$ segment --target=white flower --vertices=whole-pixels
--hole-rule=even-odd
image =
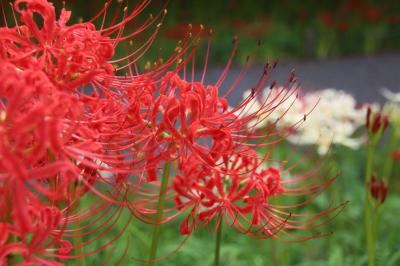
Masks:
[[[340,144],[354,149],[359,147],[364,141],[364,137],[353,137],[353,135],[358,128],[364,124],[366,115],[366,108],[357,108],[355,99],[349,94],[343,91],[339,91],[334,89],[324,89],[326,90],[317,91],[309,93],[304,96],[304,105],[309,108],[315,107],[313,111],[308,115],[306,120],[302,126],[298,128],[294,135],[289,138],[289,141],[300,144],[316,144],[318,147],[318,152],[321,156],[328,151],[331,144]]]
[[[289,141],[297,144],[310,145],[314,144],[318,146],[318,153],[321,155],[327,153],[331,144],[340,144],[355,149],[365,142],[365,137],[353,137],[356,130],[365,123],[366,111],[366,107],[357,108],[355,99],[349,94],[343,91],[332,89],[328,89],[307,93],[297,98],[298,92],[293,92],[283,88],[277,88],[272,90],[268,89],[266,93],[260,97],[251,98],[250,102],[241,110],[242,114],[258,113],[261,107],[269,106],[271,111],[258,114],[258,120],[248,127],[261,128],[268,123],[274,123],[277,121],[277,128],[284,128],[297,125],[304,118],[306,118],[304,122],[292,135],[288,137]],[[251,94],[251,91],[246,91],[243,95],[245,99]]]

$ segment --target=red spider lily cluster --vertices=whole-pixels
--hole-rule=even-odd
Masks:
[[[63,9],[57,19],[54,6],[45,0],[16,0],[13,4],[17,25],[0,28],[0,261],[0,265],[16,261],[22,265],[60,265],[65,259],[74,259],[94,253],[99,250],[82,253],[81,247],[95,241],[114,226],[115,219],[108,218],[110,211],[117,220],[123,210],[128,210],[137,218],[147,223],[158,224],[169,221],[180,215],[184,216],[180,230],[181,234],[190,234],[199,227],[213,224],[217,228],[223,221],[242,233],[261,238],[274,237],[292,240],[305,240],[319,235],[296,235],[294,229],[314,229],[326,223],[336,215],[343,206],[332,208],[313,214],[302,213],[302,207],[310,203],[331,184],[335,176],[326,172],[326,162],[316,162],[314,168],[301,173],[295,172],[301,161],[291,165],[273,159],[274,146],[292,132],[293,127],[277,130],[276,123],[270,124],[260,131],[252,128],[259,118],[269,114],[295,91],[283,89],[279,95],[262,103],[260,109],[251,114],[241,115],[245,108],[260,96],[269,82],[269,74],[274,66],[267,65],[250,96],[234,108],[229,107],[227,97],[240,81],[242,75],[222,97],[220,89],[229,69],[230,61],[217,83],[205,86],[205,69],[200,82],[186,76],[186,67],[193,58],[199,44],[198,38],[189,33],[180,43],[173,55],[153,68],[142,72],[136,64],[153,42],[166,11],[150,18],[134,32],[124,33],[124,29],[150,2],[146,0],[130,12],[124,9],[122,19],[107,26],[104,22],[110,2],[89,22],[68,25],[71,12]],[[157,26],[147,42],[120,59],[114,59],[115,48],[122,42],[130,40],[153,25]],[[78,208],[79,201],[87,194],[98,199],[94,205],[86,209]],[[165,208],[161,219],[156,217],[157,209],[156,204],[163,195],[169,205]],[[273,201],[273,197],[300,198],[296,202],[286,206]],[[161,170],[172,168],[170,181],[162,189]],[[82,243],[74,243],[73,238],[88,237],[98,231],[102,231],[90,240]],[[101,28],[97,29],[92,22],[103,17]],[[117,75],[119,70],[127,70],[128,75]],[[33,16],[39,15],[42,20],[41,26]],[[295,86],[292,78],[286,87]],[[77,226],[82,220],[86,226]]]

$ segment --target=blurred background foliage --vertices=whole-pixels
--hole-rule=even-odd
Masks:
[[[339,173],[338,178],[318,199],[305,207],[302,211],[306,213],[313,213],[324,210],[328,206],[336,206],[341,203],[348,201],[348,205],[334,220],[318,230],[325,235],[308,241],[297,243],[287,243],[273,238],[262,240],[243,235],[223,224],[223,240],[221,250],[221,266],[362,266],[367,265],[367,256],[365,248],[365,234],[363,220],[363,212],[365,192],[364,177],[366,154],[366,147],[355,150],[341,146],[332,146],[329,161],[331,167],[330,176]],[[113,239],[125,226],[129,222],[123,237],[99,253],[86,259],[88,265],[115,265],[120,262],[124,265],[146,265],[140,260],[146,259],[151,242],[152,227],[144,224],[135,219],[129,220],[131,214],[127,212],[121,215],[116,224],[108,234],[104,235],[90,246],[85,247],[86,251],[100,247]],[[183,215],[162,226],[161,240],[158,253],[160,257],[165,256],[158,265],[167,266],[202,266],[213,265],[214,259],[214,248],[216,235],[211,226],[199,230],[187,238],[179,233]],[[381,216],[378,233],[376,266],[395,266],[400,265],[400,228],[398,224],[398,216],[400,209],[400,184],[399,180],[400,168],[394,167],[389,187],[389,193],[385,202],[379,210]],[[303,162],[302,169],[312,169],[315,163],[311,160],[304,160],[304,150],[295,148],[288,143],[282,141],[274,151],[274,157],[278,160],[286,160],[289,153],[292,158],[302,158]],[[377,152],[378,158],[376,171],[380,172],[387,151],[384,144]],[[84,204],[91,205],[92,199],[86,197]],[[76,265],[74,261],[69,261],[67,265]]]
[[[242,64],[248,55],[254,56],[257,64],[267,60],[316,59],[400,51],[400,2],[396,0],[306,0],[302,1],[292,0],[269,1],[259,0],[171,0],[166,7],[165,1],[154,1],[136,21],[127,26],[127,32],[134,30],[151,15],[161,14],[163,8],[168,8],[168,13],[153,46],[140,63],[144,65],[149,61],[154,61],[162,53],[171,53],[189,30],[188,23],[192,24],[191,32],[207,39],[208,33],[212,28],[211,52],[210,59],[213,64],[225,64],[231,53],[232,47],[231,42],[235,35],[239,37],[239,46],[235,61]],[[309,205],[307,210],[311,212],[349,201],[348,207],[332,222],[324,228],[323,232],[333,234],[298,244],[291,244],[272,239],[262,241],[230,231],[228,227],[224,228],[222,251],[222,265],[237,266],[293,265],[302,266],[361,266],[367,264],[363,218],[364,199],[366,188],[364,184],[366,151],[365,147],[356,150],[334,145],[330,156],[335,171],[340,174],[335,183],[316,201]],[[164,226],[159,255],[173,253],[159,265],[191,265],[195,266],[212,265],[215,233],[210,229],[203,229],[191,236],[176,253],[172,252],[186,239],[179,234],[180,218]],[[377,249],[377,266],[400,266],[400,228],[397,223],[400,210],[400,168],[395,166],[389,186],[389,194],[381,210],[381,221],[378,234]],[[123,237],[97,255],[86,259],[91,264],[115,265],[122,258],[122,265],[141,265],[140,260],[147,258],[152,228],[135,220],[130,222]],[[93,0],[68,0],[65,5],[74,11],[72,21],[87,20],[101,9],[104,2]],[[125,213],[112,229],[113,233],[102,237],[92,245],[98,247],[109,241],[123,229],[131,214]],[[285,159],[285,154],[293,153],[292,146],[283,142],[275,151],[276,159]],[[378,152],[376,165],[383,165],[387,153],[385,140]],[[124,1],[115,1],[110,11],[109,20],[125,6]],[[139,45],[147,39],[155,28],[155,24],[148,32],[135,38],[134,43]],[[139,1],[128,1],[130,9]],[[125,54],[127,47],[120,47],[119,53]],[[312,161],[303,166],[307,169],[312,167]],[[205,29],[202,33],[199,25],[204,25]],[[61,6],[61,0],[56,5]]]
[[[305,0],[301,1],[293,0],[268,1],[262,0],[171,0],[168,5],[168,13],[152,49],[143,58],[143,64],[158,57],[161,49],[171,53],[189,29],[188,24],[192,23],[192,32],[207,38],[207,32],[212,29],[212,46],[211,59],[213,63],[224,64],[231,53],[231,40],[235,35],[239,36],[238,63],[243,63],[248,55],[256,55],[257,62],[263,62],[268,59],[319,59],[352,55],[380,53],[390,51],[400,51],[400,2],[396,0],[339,0],[335,1]],[[363,211],[365,191],[364,181],[365,157],[365,147],[358,150],[353,150],[343,147],[333,147],[331,155],[334,166],[340,175],[332,187],[316,201],[308,206],[310,212],[323,209],[330,204],[335,205],[349,200],[349,206],[331,223],[324,228],[324,232],[334,232],[330,235],[299,244],[290,244],[273,239],[262,241],[224,229],[222,252],[222,265],[239,266],[292,265],[303,266],[366,265],[365,236],[363,221]],[[129,223],[124,236],[96,255],[87,258],[88,265],[114,265],[119,262],[123,265],[141,265],[135,258],[145,259],[150,243],[151,227],[129,220],[130,214],[125,212],[110,231],[113,233],[102,236],[89,247],[84,247],[88,251],[110,241]],[[388,197],[381,210],[382,217],[378,235],[377,266],[393,266],[400,265],[400,228],[398,222],[400,207],[400,168],[394,167]],[[213,261],[214,241],[215,235],[208,229],[202,229],[188,239],[178,252],[163,260],[159,265],[211,265]],[[105,1],[91,0],[66,0],[67,8],[73,10],[72,22],[89,19],[103,7]],[[162,241],[159,254],[166,254],[176,249],[184,239],[179,233],[180,219],[167,224],[162,233]],[[135,22],[128,25],[127,31],[131,31],[140,25],[152,13],[154,17],[165,5],[165,1],[154,1]],[[126,1],[114,1],[108,21],[112,19],[114,12],[120,15]],[[293,151],[288,144],[283,143],[275,150],[278,157]],[[155,28],[155,24],[148,33],[133,41],[140,45]],[[91,198],[86,198],[82,204],[90,207]],[[128,1],[130,9],[139,1]],[[126,47],[121,46],[118,53],[126,53]],[[62,1],[55,1],[57,8],[62,7]],[[203,33],[199,33],[201,23],[206,29]],[[12,21],[12,14],[7,11],[8,20]],[[379,160],[384,160],[385,156],[376,156]],[[73,260],[66,265],[77,265]],[[385,148],[378,153],[385,154]],[[304,165],[307,169],[313,165]]]
[[[288,59],[315,58],[322,59],[327,57],[352,55],[369,54],[400,50],[400,2],[396,0],[306,0],[302,1],[292,0],[271,1],[255,0],[222,0],[218,1],[204,0],[170,0],[167,6],[168,12],[155,45],[155,51],[147,55],[149,59],[157,54],[157,49],[162,48],[167,51],[173,48],[189,29],[188,24],[192,23],[192,32],[196,35],[200,30],[200,25],[204,25],[206,29],[201,35],[206,36],[208,31],[212,28],[212,62],[223,63],[229,56],[231,51],[229,43],[236,34],[239,38],[239,48],[237,58],[242,63],[248,55],[253,55],[257,51],[256,59],[260,62],[273,58]],[[103,5],[103,1],[91,0],[85,1],[67,0],[67,6],[74,6],[74,19],[81,17],[85,19],[92,17]],[[142,15],[132,27],[136,26],[151,13],[155,15],[166,5],[164,1],[153,1]],[[128,0],[128,6],[133,7],[138,1]],[[115,1],[124,6],[127,1]]]

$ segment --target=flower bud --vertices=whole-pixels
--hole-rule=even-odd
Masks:
[[[379,111],[374,114],[372,114],[371,107],[368,107],[366,117],[366,123],[365,123],[367,130],[373,134],[374,135],[380,132],[381,132],[385,131],[389,124],[389,120],[388,116],[383,114]]]
[[[392,154],[392,160],[395,161],[400,161],[400,149],[397,149],[393,151]]]
[[[385,200],[387,195],[388,189],[387,185],[383,178],[379,181],[377,180],[375,175],[372,175],[370,185],[370,192],[372,197],[379,203],[383,203]]]

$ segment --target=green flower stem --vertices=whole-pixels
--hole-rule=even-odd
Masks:
[[[271,244],[271,265],[274,266],[278,266],[278,261],[277,257],[279,252],[278,248],[277,243],[274,238],[269,240]]]
[[[167,192],[167,188],[169,180],[170,171],[171,165],[170,163],[165,163],[163,171],[163,173],[159,195],[155,224],[153,230],[152,240],[150,249],[149,260],[149,265],[154,265],[157,254],[157,249],[159,241],[161,229],[161,224],[164,209],[166,192]]]
[[[393,165],[393,159],[391,158],[391,154],[397,145],[399,141],[399,135],[400,135],[396,128],[395,128],[391,130],[391,135],[389,143],[387,150],[386,159],[383,166],[383,170],[382,173],[384,178],[388,181],[390,178],[391,173]]]
[[[216,238],[215,251],[215,258],[214,265],[216,266],[220,266],[220,251],[222,235],[222,221],[221,221],[218,227]]]
[[[76,233],[74,233],[73,236],[73,241],[74,245],[79,246],[79,248],[75,250],[77,254],[83,254],[82,241],[81,237]],[[85,257],[86,256],[79,256],[81,257],[77,258],[76,265],[79,266],[86,266]]]
[[[367,156],[366,171],[365,182],[367,186],[371,180],[371,179],[373,168],[374,155],[375,143],[371,142],[369,142],[367,146]],[[369,193],[368,194],[369,196]]]
[[[371,181],[371,177],[373,169],[374,153],[375,144],[373,141],[369,141],[367,149],[367,161],[366,168],[365,185],[366,189],[365,208],[365,217],[364,215],[365,220],[366,240],[367,246],[368,262],[368,266],[375,266],[375,230],[373,213],[374,211],[372,199],[370,192],[370,188],[369,185]]]

